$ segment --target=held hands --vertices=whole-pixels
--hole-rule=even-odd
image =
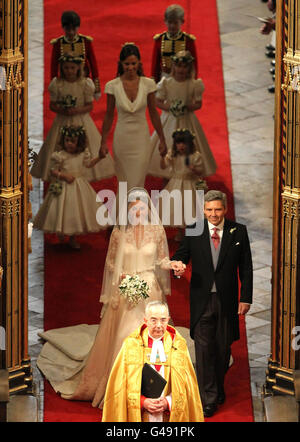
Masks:
[[[162,398],[154,399],[146,398],[143,405],[144,409],[148,411],[149,413],[153,414],[162,412],[168,408],[168,402],[166,398],[164,397]]]
[[[175,276],[179,276],[183,275],[186,269],[186,265],[180,261],[171,261],[171,268],[174,272]]]
[[[159,152],[162,157],[164,157],[167,153],[167,147],[165,141],[166,140],[161,140],[159,146]]]
[[[268,22],[263,25],[260,30],[261,33],[265,35],[267,35],[273,30],[275,30],[276,22],[273,18],[268,18]]]
[[[99,150],[99,157],[100,159],[105,158],[105,157],[108,153],[108,147],[106,143],[107,142],[102,142]]]

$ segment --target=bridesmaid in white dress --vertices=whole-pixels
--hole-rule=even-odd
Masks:
[[[194,144],[196,149],[201,155],[203,166],[203,178],[215,174],[217,166],[212,152],[204,132],[195,112],[202,107],[202,97],[204,90],[204,85],[202,79],[194,79],[194,60],[189,51],[179,51],[173,59],[171,76],[165,77],[157,84],[156,102],[157,106],[162,109],[161,120],[168,150],[172,149],[173,143],[172,134],[178,129],[187,129],[195,134]],[[162,169],[160,166],[160,157],[157,153],[157,146],[159,142],[158,134],[154,131],[151,138],[151,148],[153,153],[148,170],[149,175],[167,178],[171,178],[171,172],[170,168]]]
[[[114,361],[124,340],[132,331],[143,323],[146,302],[154,300],[166,300],[166,295],[170,295],[170,269],[176,270],[177,262],[169,260],[168,244],[164,229],[160,222],[156,211],[145,189],[132,189],[120,213],[123,220],[124,208],[136,221],[124,225],[116,225],[111,235],[105,266],[100,300],[103,304],[100,325],[95,336],[97,326],[84,324],[77,326],[51,330],[38,335],[47,340],[37,361],[38,366],[55,390],[65,399],[91,401],[93,406],[100,406],[103,399],[108,378]],[[122,279],[126,274],[137,275],[148,283],[150,290],[148,300],[142,300],[135,306],[130,305],[120,294],[118,287]],[[85,357],[84,351],[88,353]]]
[[[60,62],[60,67],[61,73],[59,78],[55,77],[51,82],[48,89],[50,93],[50,110],[56,113],[56,116],[44,142],[30,171],[32,176],[47,181],[51,180],[50,166],[52,153],[61,149],[59,142],[61,134],[60,131],[63,126],[83,126],[86,132],[87,148],[94,159],[98,154],[101,137],[99,132],[90,114],[93,108],[93,103],[95,90],[95,86],[92,80],[84,76],[82,71],[83,67],[82,58],[71,55],[66,55],[61,57]],[[95,167],[85,170],[84,175],[89,181],[96,181],[114,176],[115,174],[113,162],[110,153],[100,162]]]
[[[102,139],[100,151],[102,155],[108,153],[107,138],[113,123],[115,107],[117,108],[118,118],[114,133],[113,146],[116,173],[119,182],[127,182],[128,190],[135,186],[143,187],[147,170],[152,152],[150,145],[150,134],[145,112],[148,107],[151,121],[158,135],[159,140],[158,147],[160,155],[166,155],[167,149],[159,115],[156,108],[155,99],[156,83],[151,79],[143,76],[140,53],[138,48],[132,43],[125,43],[121,51],[118,64],[117,78],[108,82],[104,88],[107,95],[107,107],[102,128]]]

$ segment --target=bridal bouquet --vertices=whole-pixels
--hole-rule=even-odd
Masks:
[[[137,305],[140,301],[140,300],[148,298],[149,287],[148,284],[137,275],[132,276],[126,275],[119,286],[120,293],[127,301],[133,305]]]
[[[179,117],[184,115],[186,108],[186,107],[181,100],[178,99],[173,101],[171,106],[170,107],[169,111],[171,112],[174,117]]]

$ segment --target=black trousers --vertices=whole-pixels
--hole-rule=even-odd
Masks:
[[[217,293],[211,293],[209,301],[205,310],[195,327],[194,332],[194,336],[196,363],[196,371],[200,394],[203,406],[210,404],[216,404],[217,400],[218,394],[224,391],[224,378],[229,365],[230,353],[230,346],[232,342],[232,333],[228,321],[221,308],[221,303]]]

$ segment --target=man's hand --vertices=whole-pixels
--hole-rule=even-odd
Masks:
[[[171,267],[174,272],[175,276],[180,276],[184,274],[186,267],[186,265],[180,261],[171,261]]]
[[[267,35],[273,30],[275,30],[276,25],[276,21],[273,19],[272,18],[268,18],[268,22],[263,25],[260,30],[261,33],[265,35]]]
[[[246,303],[240,302],[238,308],[238,314],[241,315],[245,315],[249,310],[251,306],[251,305]]]
[[[144,409],[148,411],[149,413],[153,414],[162,412],[168,408],[168,403],[166,398],[165,398],[154,399],[146,398],[143,405]]]

